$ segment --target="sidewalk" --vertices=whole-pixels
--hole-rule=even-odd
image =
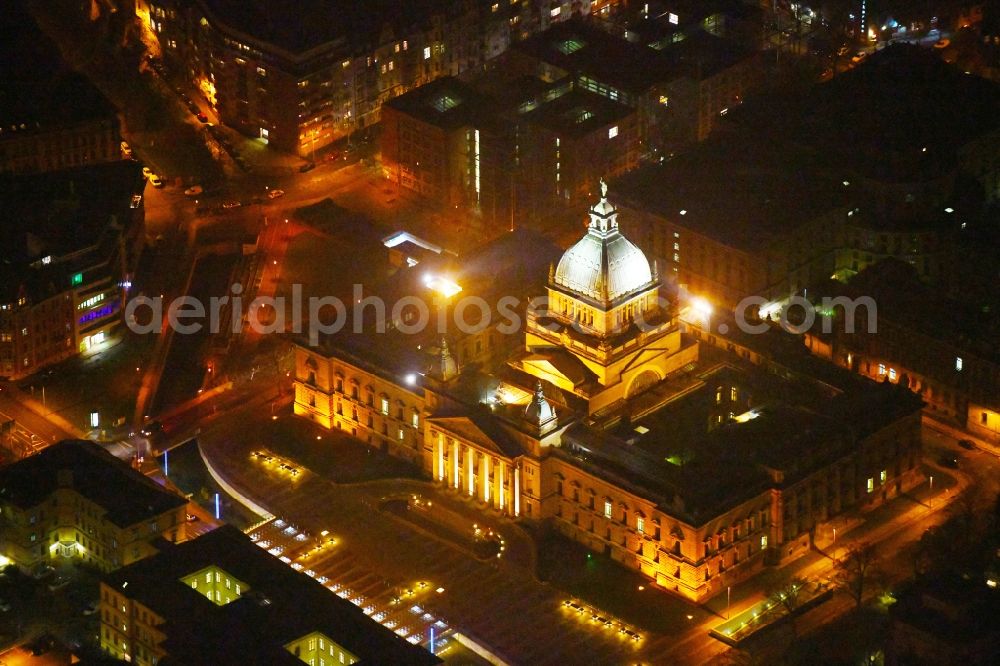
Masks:
[[[957,440],[966,439],[972,441],[978,447],[984,451],[996,456],[1000,456],[1000,447],[978,437],[967,431],[931,417],[925,413],[922,416],[922,425],[926,427],[953,438]]]
[[[786,581],[797,578],[816,583],[826,582],[836,569],[838,558],[843,557],[851,546],[865,542],[877,545],[922,520],[947,508],[971,482],[963,475],[948,469],[947,474],[956,478],[953,485],[939,481],[932,495],[927,482],[888,503],[861,513],[863,520],[859,525],[839,537],[835,543],[822,550],[814,546],[810,552],[787,566],[772,571],[775,581]],[[729,617],[735,617],[763,601],[767,595],[759,591],[765,587],[760,574],[733,587]],[[722,619],[726,614],[726,594],[720,594],[702,605],[718,615],[704,624],[706,632],[726,624]],[[765,576],[769,570],[762,572]]]
[[[9,384],[7,389],[12,397],[19,403],[40,417],[46,419],[55,426],[76,438],[83,438],[85,433],[59,414],[42,405],[39,401],[25,394],[13,384]]]

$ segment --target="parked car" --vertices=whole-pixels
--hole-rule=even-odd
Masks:
[[[49,634],[43,634],[27,645],[28,648],[35,657],[46,653],[52,649],[55,645],[55,640],[53,636]]]
[[[203,188],[199,185],[195,185],[183,191],[186,196],[197,196],[203,193]]]
[[[60,590],[66,587],[70,583],[70,579],[68,577],[60,575],[55,577],[48,585],[48,589],[53,592]]]
[[[316,163],[310,162],[305,164],[299,168],[299,172],[305,173],[316,168]]]
[[[156,174],[151,174],[149,177],[149,182],[156,188],[163,188],[165,185],[164,181]]]
[[[159,433],[163,431],[163,424],[159,421],[152,421],[143,426],[140,432],[143,436],[148,437],[154,434]]]
[[[949,468],[956,469],[959,467],[959,458],[953,455],[945,454],[940,457],[939,462],[942,466]]]
[[[143,166],[142,169],[143,176],[148,179],[149,178],[153,175],[153,173],[151,169],[147,166]]]
[[[242,204],[238,201],[227,201],[222,204],[223,209],[234,209],[240,207]]]
[[[94,614],[98,611],[99,607],[99,602],[96,600],[88,602],[83,608],[81,613],[85,616],[89,616]]]
[[[976,449],[974,442],[968,439],[958,439],[958,445],[967,450],[972,450]]]
[[[32,573],[32,577],[37,580],[41,580],[50,576],[54,574],[55,570],[53,567],[47,564],[41,564],[36,567]]]
[[[204,112],[199,111],[196,115],[196,116],[201,123],[208,123],[209,120],[207,116]]]
[[[273,200],[281,197],[285,194],[283,190],[277,189],[268,191],[268,198]]]

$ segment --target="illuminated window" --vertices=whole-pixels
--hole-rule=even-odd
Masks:
[[[401,427],[398,430],[398,438],[401,442],[404,438],[404,431]]]
[[[257,66],[256,70],[258,75],[264,77],[267,73],[265,68]]]
[[[414,411],[412,415],[411,422],[413,427],[416,428],[419,426],[419,416],[418,412]]]
[[[551,17],[558,17],[561,12],[561,7],[556,7],[551,9],[550,14]]]
[[[556,45],[556,49],[564,54],[568,55],[580,50],[585,44],[584,42],[578,39],[567,39],[560,42]]]
[[[669,13],[668,18],[669,23],[676,25],[679,23],[679,19],[678,15],[673,13]]]
[[[423,52],[423,56],[425,60],[430,58],[431,56],[431,49],[428,45],[428,47],[424,47]]]
[[[610,139],[614,138],[618,136],[618,126],[612,126],[608,131],[608,138]]]
[[[767,549],[768,539],[767,535],[762,535],[760,538],[760,546],[761,550]]]
[[[83,277],[82,273],[77,273],[72,276],[71,284],[75,286],[83,283]]]
[[[738,398],[738,391],[736,387],[731,387],[730,392],[730,400],[735,402]]]
[[[897,373],[895,369],[890,367],[889,372],[889,379],[894,382],[897,378]]]
[[[963,361],[962,357],[956,357],[955,362],[955,370],[960,373],[963,369]]]
[[[887,479],[887,474],[886,470],[882,470],[880,473],[880,482],[881,484],[885,484]]]
[[[879,364],[878,367],[878,375],[882,375],[886,374],[886,368],[884,364]]]
[[[664,106],[669,106],[669,97],[665,95],[661,95],[659,98],[659,104],[663,105]]]
[[[720,385],[716,390],[716,404],[721,404],[722,394],[723,389]]]
[[[613,508],[612,503],[609,499],[604,502],[604,517],[608,519],[612,519],[612,514]]]
[[[491,8],[491,10],[494,14],[495,13],[499,10],[499,3],[494,3]]]
[[[871,494],[874,490],[874,480],[871,476],[867,480],[867,492]]]
[[[389,411],[389,402],[388,398],[383,397],[381,401],[381,411],[383,415],[388,415]]]
[[[645,533],[644,532],[644,518],[642,517],[638,517],[637,520],[637,531],[641,534]]]

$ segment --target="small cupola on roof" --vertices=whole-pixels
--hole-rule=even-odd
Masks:
[[[533,426],[538,428],[541,434],[547,433],[554,429],[558,424],[555,411],[544,395],[541,382],[539,381],[536,386],[536,390],[532,398],[525,411],[525,419]]]
[[[642,251],[620,233],[617,220],[617,209],[607,200],[607,185],[601,180],[601,198],[589,211],[590,221],[586,235],[566,251],[559,262],[552,279],[553,283],[571,292],[605,304],[650,288],[656,281],[648,261]]]

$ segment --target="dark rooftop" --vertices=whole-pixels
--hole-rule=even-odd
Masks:
[[[448,339],[454,357],[459,360],[456,342],[464,336],[454,323],[453,312],[447,316],[447,330],[441,331],[435,303],[438,297],[428,284],[429,276],[441,276],[459,285],[461,290],[450,302],[466,297],[481,297],[490,308],[490,322],[506,321],[509,313],[498,309],[502,298],[512,297],[518,300],[512,307],[522,323],[524,309],[529,299],[542,293],[549,264],[561,256],[562,250],[548,239],[531,230],[519,228],[512,232],[504,233],[481,247],[457,258],[448,253],[430,256],[413,267],[402,267],[385,280],[364,291],[365,297],[376,296],[385,304],[386,319],[391,315],[394,304],[415,297],[426,304],[429,317],[423,330],[405,333],[386,323],[382,332],[377,332],[374,318],[378,310],[369,304],[363,311],[363,320],[356,332],[351,308],[347,313],[347,322],[339,332],[320,336],[317,349],[326,355],[338,357],[419,393],[425,378],[439,358],[441,337]],[[472,305],[465,316],[469,325],[474,327],[480,319],[479,308]],[[303,335],[299,343],[309,346]],[[412,384],[406,380],[410,374],[414,375]],[[518,335],[523,328],[519,327],[512,335]]]
[[[196,539],[167,547],[157,554],[105,576],[104,582],[151,609],[166,620],[160,627],[167,637],[164,646],[171,664],[228,664],[244,666],[303,663],[284,646],[317,631],[360,658],[359,664],[437,664],[441,660],[420,647],[411,645],[364,614],[360,608],[323,587],[320,583],[282,563],[232,526],[222,526]],[[220,607],[180,580],[209,566],[217,567],[248,585],[248,592]]]
[[[909,182],[934,178],[952,168],[957,151],[972,140],[1000,127],[1000,85],[978,77],[967,75],[929,50],[914,45],[894,44],[869,57],[863,64],[807,91],[790,90],[750,101],[731,117],[750,131],[783,142],[794,142],[825,154],[832,165],[849,168],[882,180]]]
[[[516,43],[512,47],[543,62],[549,63],[573,75],[585,75],[632,93],[640,93],[663,78],[663,64],[654,50],[612,35],[592,24],[582,20],[575,19],[552,26],[546,31]]]
[[[10,299],[22,284],[38,296],[59,292],[70,285],[67,275],[78,268],[71,262],[61,262],[56,259],[98,245],[114,224],[126,225],[132,212],[133,196],[142,193],[145,185],[139,162],[122,161],[36,174],[0,176],[0,209],[4,210],[5,220],[0,226],[0,298]],[[33,268],[27,266],[46,256],[53,256],[51,264]]]
[[[538,108],[522,116],[528,122],[543,126],[555,133],[571,136],[582,136],[627,117],[635,111],[626,105],[612,101],[602,96],[579,89],[574,89],[542,105]]]
[[[653,212],[724,244],[749,251],[755,251],[783,238],[807,221],[846,205],[848,195],[842,181],[825,170],[823,161],[800,150],[792,150],[746,132],[715,134],[691,150],[661,164],[650,165],[626,175],[615,182],[612,189],[623,206]]]
[[[71,486],[80,494],[103,508],[109,521],[120,527],[127,527],[185,505],[187,499],[166,490],[92,442],[81,440],[67,440],[46,448],[39,453],[0,469],[0,498],[25,509],[37,506],[48,498],[60,485],[61,478],[70,473]]]
[[[62,61],[58,47],[42,33],[21,0],[6,1],[0,16],[0,77],[0,140],[16,132],[26,132],[95,119],[115,120],[116,110],[96,87]]]
[[[449,76],[440,78],[387,101],[385,105],[434,126],[449,129],[478,124],[488,120],[497,110],[488,97],[477,92],[467,84],[453,77]]]
[[[948,296],[923,282],[911,265],[898,259],[888,258],[868,267],[853,277],[847,285],[833,284],[837,294],[843,293],[850,296],[869,296],[877,302],[879,316],[898,325],[907,327],[928,337],[952,345],[959,350],[964,350],[995,362],[1000,362],[996,341],[1000,336],[1000,316],[994,308],[986,308]],[[866,317],[868,313],[858,310],[861,316]]]
[[[609,432],[602,432],[586,426],[572,426],[564,436],[564,455],[568,455],[596,475],[609,477],[695,524],[748,499],[777,483],[790,484],[850,452],[861,439],[902,417],[919,411],[922,403],[915,395],[894,385],[879,384],[863,379],[844,384],[845,392],[831,395],[823,385],[779,376],[742,362],[716,363],[724,354],[703,346],[703,371],[668,377],[663,389],[665,404],[641,418],[627,419]],[[773,481],[771,474],[781,472],[781,481]],[[736,401],[731,400],[731,388],[736,390]],[[657,393],[656,387],[643,396]]]
[[[440,4],[430,0],[305,0],[293,2],[285,0],[198,0],[205,8],[210,17],[225,26],[292,54],[300,54],[325,44],[341,41],[352,51],[362,50],[376,43],[386,25],[396,28],[396,34],[401,35],[407,26],[426,24],[436,11],[441,12]]]

